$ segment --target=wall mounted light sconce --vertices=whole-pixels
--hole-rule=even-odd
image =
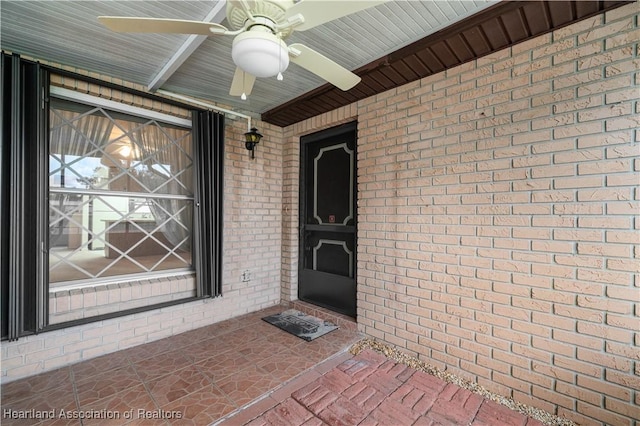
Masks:
[[[245,146],[247,150],[251,151],[251,158],[253,159],[255,158],[254,153],[254,148],[260,141],[263,136],[262,134],[258,133],[257,128],[253,127],[249,132],[244,133],[245,139]]]

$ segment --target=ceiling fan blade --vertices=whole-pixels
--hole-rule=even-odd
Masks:
[[[301,44],[296,43],[289,46],[290,58],[291,61],[324,79],[344,91],[349,90],[360,82],[361,78],[330,59],[310,48]]]
[[[230,90],[229,94],[232,96],[241,96],[243,93],[248,96],[251,93],[256,77],[252,75],[237,67],[235,71]]]
[[[350,14],[384,3],[388,0],[336,1],[329,2],[314,0],[302,0],[286,10],[285,14],[285,18],[295,20],[295,16],[301,14],[304,18],[304,22],[295,26],[295,30],[300,31],[304,31],[314,27]]]
[[[115,32],[136,33],[168,33],[191,34],[205,35],[224,34],[228,32],[227,28],[219,24],[197,21],[193,21],[172,19],[150,18],[123,17],[107,16],[101,16],[97,18],[103,25]]]

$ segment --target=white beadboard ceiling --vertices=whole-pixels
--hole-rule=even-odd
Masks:
[[[232,36],[212,36],[191,40],[188,35],[144,34],[126,34],[110,32],[97,21],[97,16],[104,15],[204,20],[208,17],[226,26],[224,1],[221,5],[220,0],[180,1],[157,1],[135,0],[124,1],[2,0],[0,4],[0,45],[3,50],[128,81],[210,101],[240,112],[258,115],[324,84],[323,80],[292,63],[284,74],[284,81],[257,79],[253,92],[245,102],[228,94],[235,66],[231,58]],[[304,43],[348,69],[353,70],[467,17],[495,3],[491,0],[402,0],[388,2],[305,31],[297,31],[285,40],[287,44]],[[188,50],[182,55],[184,62],[174,70],[161,74],[166,77],[157,84],[157,77],[167,65],[186,46]],[[325,0],[328,7],[337,2]]]

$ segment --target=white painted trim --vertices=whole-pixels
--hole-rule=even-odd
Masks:
[[[192,128],[192,121],[188,119],[184,119],[166,114],[102,98],[68,89],[55,86],[50,86],[50,94],[57,98],[88,104],[127,114],[138,116],[188,128]]]
[[[247,119],[247,130],[250,131],[251,127],[251,116],[220,107],[212,104],[194,99],[186,96],[163,90],[158,90],[157,93],[161,94],[199,106],[209,109],[228,114],[233,118],[233,116],[241,117]]]
[[[201,44],[205,41],[208,36],[202,35],[190,35],[184,43],[176,50],[163,67],[148,85],[148,91],[154,91],[160,88],[180,67]],[[226,0],[219,0],[203,20],[203,22],[221,23],[226,17]]]

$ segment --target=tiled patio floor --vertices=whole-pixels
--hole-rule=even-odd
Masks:
[[[362,337],[355,332],[355,325],[342,327],[309,343],[260,320],[265,316],[285,310],[281,305],[264,310],[147,344],[124,350],[36,376],[4,384],[1,389],[0,425],[20,424],[27,425],[40,424],[37,419],[11,419],[10,413],[31,413],[48,415],[53,409],[55,421],[49,420],[41,424],[100,425],[143,424],[207,425],[223,417],[326,359],[346,350]],[[60,419],[61,410],[69,416],[79,413],[101,417],[120,417],[109,419]],[[165,417],[162,419],[141,417]]]
[[[118,425],[205,425],[216,423],[226,426],[245,425],[410,425],[497,425],[540,426],[538,422],[434,377],[398,364],[371,350],[365,350],[355,357],[345,351],[362,337],[355,331],[355,324],[299,302],[295,307],[317,316],[337,321],[341,328],[311,342],[304,341],[264,322],[260,318],[286,309],[278,306],[158,341],[118,352],[29,378],[7,383],[1,389],[1,425],[25,424]],[[50,420],[10,419],[12,412],[51,415]],[[83,414],[85,419],[65,418],[62,414],[71,417],[75,414]]]

